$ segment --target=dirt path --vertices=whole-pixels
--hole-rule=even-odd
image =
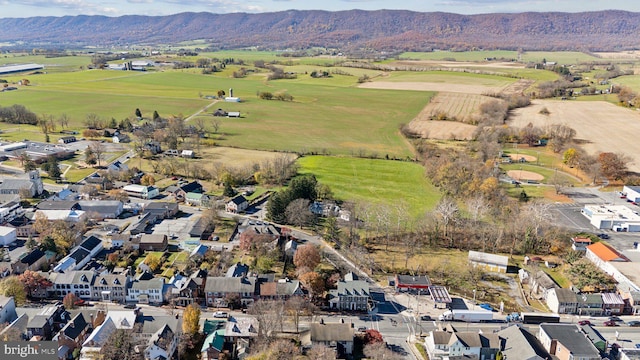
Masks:
[[[215,104],[219,102],[219,100],[214,100],[213,102],[207,105],[193,114],[188,117],[184,120],[184,122],[188,122],[189,121],[193,118],[199,115],[210,108]]]

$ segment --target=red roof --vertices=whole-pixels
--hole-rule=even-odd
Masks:
[[[600,242],[587,246],[587,250],[591,252],[602,260],[605,261],[630,261],[626,257],[618,252],[614,249]]]

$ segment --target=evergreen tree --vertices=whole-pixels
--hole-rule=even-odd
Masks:
[[[227,197],[233,197],[236,193],[232,186],[231,186],[230,182],[226,182],[224,185],[224,188],[223,195]]]
[[[283,189],[281,191],[274,193],[270,198],[267,204],[267,217],[272,221],[276,223],[284,223],[286,216],[285,212],[288,205],[289,201],[287,201],[287,194]]]
[[[59,167],[59,162],[56,156],[52,155],[48,156],[47,160],[41,167],[43,171],[47,172],[48,176],[52,179],[60,179],[60,178],[62,174]]]
[[[141,118],[142,118],[142,114],[139,108],[136,108],[135,113],[136,117]]]
[[[160,119],[160,117],[157,111],[154,111],[153,116],[153,120],[155,121]]]

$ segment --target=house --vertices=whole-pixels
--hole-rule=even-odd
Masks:
[[[215,277],[209,276],[206,278],[205,291],[205,297],[207,306],[223,307],[234,306],[228,300],[234,297],[238,299],[241,305],[245,306],[253,303],[255,296],[257,278],[245,276],[241,277]]]
[[[623,291],[621,293],[625,302],[625,314],[637,315],[640,314],[640,292],[636,291]]]
[[[48,264],[48,259],[45,255],[45,252],[38,248],[34,248],[24,256],[19,258],[18,260],[11,264],[13,274],[21,274],[28,270],[35,271],[42,269],[45,264]]]
[[[589,238],[583,237],[573,237],[572,239],[571,237],[572,243],[572,249],[575,251],[586,251],[587,247],[591,245],[593,241]]]
[[[204,189],[200,183],[196,181],[192,181],[194,182],[184,183],[177,185],[170,186],[165,189],[165,192],[174,197],[176,201],[181,202],[185,201],[186,197],[188,193],[203,193]]]
[[[142,234],[140,237],[139,248],[146,251],[165,251],[168,245],[168,238],[166,234]]]
[[[8,297],[0,294],[0,324],[10,323],[17,319],[16,307],[15,302],[13,297]]]
[[[0,194],[13,194],[22,196],[21,192],[27,192],[31,198],[35,197],[43,193],[44,189],[41,177],[38,170],[34,170],[28,172],[23,178],[9,179],[5,178],[0,184]]]
[[[129,234],[123,233],[121,234],[112,234],[110,237],[110,243],[112,248],[120,248],[124,247],[124,245],[130,242],[131,237]],[[139,242],[138,244],[137,243],[139,249]]]
[[[225,210],[230,213],[238,213],[242,212],[248,208],[249,204],[245,197],[242,195],[238,195],[230,200],[225,206]]]
[[[9,197],[13,197],[13,199],[6,202],[0,204],[0,225],[9,223],[16,219],[24,215],[25,211],[22,207],[19,200],[19,196],[15,195],[16,196],[8,195]]]
[[[228,319],[224,329],[225,342],[230,344],[232,348],[231,352],[232,354],[231,358],[241,357],[242,358],[246,357],[238,355],[246,352],[250,345],[252,340],[258,336],[259,327],[259,323],[257,319],[252,317],[241,317],[233,316]]]
[[[98,173],[94,173],[86,178],[85,181],[87,184],[92,185],[99,189],[100,190],[112,190],[114,185],[112,181],[107,178],[107,177],[99,175]]]
[[[203,240],[209,239],[213,233],[215,226],[212,222],[207,219],[200,217],[194,224],[189,232],[189,236],[195,238]]]
[[[123,303],[126,301],[127,289],[129,287],[130,279],[127,274],[110,274],[101,274],[97,275],[92,286],[92,300],[97,301],[114,302]]]
[[[220,117],[226,117],[228,115],[227,112],[222,109],[217,109],[217,110],[213,112],[213,116]]]
[[[602,293],[601,296],[602,296],[603,308],[606,315],[619,315],[623,314],[625,305],[623,298],[619,294],[613,293]]]
[[[468,258],[469,262],[474,266],[478,266],[483,268],[487,271],[494,272],[499,272],[506,273],[508,265],[508,257],[499,255],[486,253],[482,252],[473,251],[469,251]]]
[[[551,358],[550,354],[545,350],[543,346],[537,338],[525,328],[515,325],[513,325],[496,332],[500,339],[503,359],[539,360],[546,360]]]
[[[179,274],[173,276],[169,281],[171,297],[171,302],[179,306],[187,306],[195,302],[199,299],[203,297],[200,285],[198,283],[194,278],[185,276]]]
[[[115,143],[126,143],[130,142],[130,139],[128,135],[123,133],[118,133],[120,134],[114,135],[112,137],[112,142]]]
[[[577,313],[578,315],[595,316],[601,316],[604,314],[602,297],[600,293],[594,294],[587,294],[583,293],[576,296],[578,302]]]
[[[449,358],[454,358],[457,356],[475,356],[479,359],[495,359],[500,349],[500,340],[497,334],[484,334],[473,332],[452,332],[449,341],[448,345]]]
[[[70,271],[63,273],[54,273],[50,274],[50,280],[52,285],[48,290],[50,297],[54,298],[61,299],[69,293],[73,293],[77,297],[83,300],[91,300],[92,295],[91,291],[96,275],[94,271]]]
[[[178,342],[178,337],[169,325],[165,324],[150,337],[148,344],[144,351],[145,360],[172,359],[173,355],[176,351]]]
[[[46,341],[51,339],[53,335],[59,331],[70,318],[70,316],[61,303],[56,305],[49,305],[44,307],[39,313],[34,316],[31,316],[28,322],[26,330],[27,338],[38,337]]]
[[[538,270],[535,274],[531,275],[529,279],[530,291],[530,295],[540,299],[546,300],[551,289],[559,288],[558,286],[552,278],[548,274],[541,270]]]
[[[354,329],[350,323],[325,323],[322,318],[319,323],[310,323],[310,341],[312,345],[323,345],[331,348],[335,348],[339,357],[353,354],[354,336]]]
[[[77,140],[75,136],[63,136],[59,138],[58,143],[61,144],[66,144],[74,142],[78,141]]]
[[[305,294],[302,288],[300,281],[296,280],[292,280],[285,278],[272,283],[272,281],[259,283],[259,295],[260,299],[281,300],[286,300],[293,296],[304,296]]]
[[[586,337],[602,354],[606,353],[607,349],[607,340],[594,328],[590,325],[580,325],[580,329]]]
[[[163,294],[164,284],[164,278],[160,277],[156,278],[150,272],[143,272],[136,277],[136,279],[131,282],[131,286],[127,290],[126,302],[133,302],[143,304],[162,304],[164,300]]]
[[[16,241],[17,239],[17,233],[15,228],[11,227],[4,226],[0,226],[0,246],[6,246]]]
[[[545,349],[553,356],[561,360],[571,360],[575,359],[588,360],[600,360],[601,358],[599,351],[595,347],[582,333],[576,324],[552,324],[542,323],[539,327],[538,337]]]
[[[116,162],[111,163],[107,166],[107,170],[114,172],[117,172],[128,171],[129,169],[127,165],[123,163],[118,160],[114,161]]]
[[[69,255],[60,260],[54,268],[56,272],[71,270],[80,270],[103,249],[102,240],[92,235],[71,251]]]
[[[174,202],[166,202],[163,201],[159,202],[152,202],[147,204],[144,209],[143,214],[153,214],[156,219],[161,219],[175,218],[179,211],[179,205]]]
[[[186,194],[185,198],[185,202],[190,205],[193,206],[203,207],[207,207],[207,208],[211,206],[211,197],[208,195],[200,193],[192,192],[190,192]]]
[[[285,256],[292,260],[298,248],[298,242],[292,239],[286,242],[284,248]]]
[[[237,262],[237,263],[229,267],[226,272],[225,277],[241,277],[248,276],[249,274],[249,267],[247,264],[243,264],[239,262]]]
[[[58,341],[59,351],[58,356],[64,358],[70,358],[76,348],[80,348],[93,329],[91,323],[86,321],[82,313],[78,313],[67,323],[53,339],[53,341]]]
[[[549,290],[546,300],[547,305],[551,311],[557,314],[573,314],[577,313],[577,308],[578,304],[576,296],[574,292],[569,289],[557,288],[553,288]]]
[[[129,196],[141,198],[146,199],[152,199],[160,195],[159,191],[156,187],[152,186],[138,185],[134,184],[130,184],[123,187],[123,189]]]
[[[155,224],[158,219],[157,215],[149,212],[139,215],[138,214],[138,219],[131,225],[127,229],[131,235],[135,236],[143,233],[149,228]],[[133,237],[124,245],[131,245],[135,249],[139,248],[139,237]]]
[[[221,329],[218,329],[208,334],[203,344],[200,352],[201,356],[201,360],[218,360],[220,355],[224,348],[225,338],[225,328]]]
[[[143,150],[151,152],[154,155],[162,153],[162,149],[160,143],[156,141],[151,141],[147,143],[143,146]]]
[[[400,275],[396,274],[394,284],[395,289],[397,292],[402,291],[413,291],[424,294],[428,293],[428,289],[432,284],[430,280],[426,275],[418,276],[404,275]]]
[[[369,311],[370,290],[368,281],[360,280],[354,273],[349,273],[345,275],[344,279],[337,282],[337,289],[330,290],[330,305],[332,309],[359,311]]]

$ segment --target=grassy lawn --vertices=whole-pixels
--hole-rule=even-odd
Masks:
[[[433,208],[441,197],[439,191],[424,177],[424,168],[418,164],[410,162],[319,156],[309,156],[298,159],[301,173],[313,173],[317,178],[319,182],[330,186],[336,198],[343,200],[353,200],[392,205],[397,203],[400,198],[407,203],[411,215],[418,216]]]

